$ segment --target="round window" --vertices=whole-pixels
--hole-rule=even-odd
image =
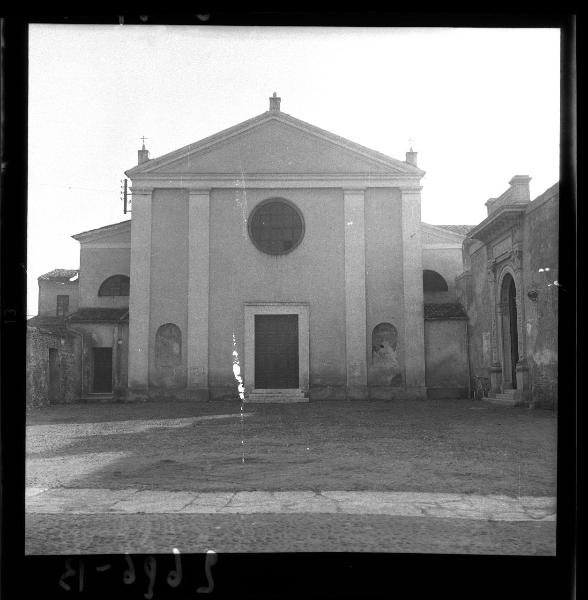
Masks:
[[[298,246],[304,236],[304,221],[302,215],[292,203],[282,199],[272,199],[264,201],[255,207],[248,221],[249,234],[253,242],[258,249],[268,254],[276,255],[288,253]]]

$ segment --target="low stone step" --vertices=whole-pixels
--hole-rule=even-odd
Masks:
[[[249,404],[256,403],[298,403],[309,402],[309,398],[304,396],[302,393],[280,393],[254,392],[245,397],[244,402]]]
[[[82,397],[82,401],[91,403],[94,402],[113,402],[113,393],[87,393]]]
[[[520,402],[517,397],[509,394],[496,394],[491,396],[483,399],[483,400],[492,404],[506,406],[517,406]]]

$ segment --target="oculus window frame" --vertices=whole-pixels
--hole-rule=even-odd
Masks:
[[[252,210],[248,219],[248,231],[250,239],[257,249],[265,254],[276,256],[288,254],[297,248],[305,237],[305,223],[303,215],[299,208],[292,202],[282,197],[272,197],[259,202]],[[265,226],[258,221],[264,217],[270,220],[269,224]],[[276,248],[279,242],[283,244],[291,243],[291,247]],[[299,220],[299,225],[294,222],[295,218]],[[279,208],[283,209],[281,214]],[[272,219],[276,224],[272,224]]]

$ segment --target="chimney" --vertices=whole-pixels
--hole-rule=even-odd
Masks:
[[[417,152],[413,151],[412,146],[408,152],[406,152],[406,160],[405,162],[416,167],[417,165]]]
[[[489,198],[485,203],[485,205],[487,209],[487,214],[488,216],[493,212],[496,201],[497,203],[498,198]]]
[[[281,98],[276,96],[278,95],[274,92],[272,97],[269,98],[270,102],[270,111],[274,111],[279,112],[280,110],[280,104]]]
[[[510,202],[514,204],[517,203],[526,203],[530,202],[530,194],[529,183],[531,178],[527,175],[516,175],[510,180],[509,185],[511,186],[510,193]]]
[[[149,160],[149,152],[145,147],[144,140],[147,138],[143,137],[142,140],[143,140],[142,149],[138,151],[138,165],[140,165]]]

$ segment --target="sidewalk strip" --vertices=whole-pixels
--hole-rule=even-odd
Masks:
[[[49,489],[27,488],[25,496],[26,513],[43,514],[256,514],[261,513],[284,514],[305,514],[309,513],[400,516],[413,517],[435,517],[495,521],[556,521],[556,497],[523,497],[517,498],[501,495],[482,495],[406,492],[368,491],[299,491],[207,492],[147,490],[126,489],[120,490],[64,488]]]

